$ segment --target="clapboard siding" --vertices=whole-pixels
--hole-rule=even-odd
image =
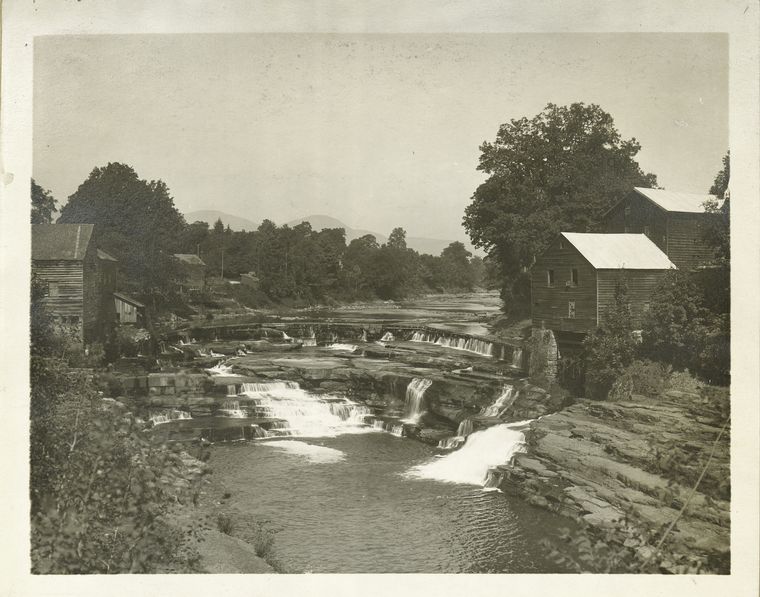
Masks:
[[[596,271],[574,247],[566,240],[558,239],[544,252],[531,269],[531,293],[533,326],[572,332],[585,332],[594,328],[597,322],[596,293]],[[571,271],[574,268],[578,270],[578,285],[568,287],[565,283],[571,280]],[[568,304],[571,300],[575,302],[575,318],[568,318]],[[554,288],[547,285],[547,270],[554,270]]]
[[[634,192],[614,207],[606,214],[602,227],[604,232],[613,233],[644,233],[664,252],[668,255],[668,240],[667,213],[647,199]]]
[[[91,243],[85,256],[83,263],[83,316],[84,338],[86,342],[96,339],[101,329],[98,324],[101,320],[101,313],[103,306],[102,296],[100,288],[100,278],[96,252]]]
[[[714,258],[714,251],[704,240],[705,227],[709,225],[711,218],[716,217],[712,214],[692,214],[670,212],[668,219],[668,255],[673,263],[680,269],[690,269],[707,262]]]
[[[643,316],[648,308],[654,290],[666,272],[666,270],[597,270],[598,286],[599,317],[600,323],[605,319],[606,311],[614,305],[614,295],[616,285],[619,279],[624,278],[627,288],[627,298],[630,305],[632,325],[634,329],[641,329]]]
[[[34,273],[38,279],[47,285],[47,295],[43,300],[44,305],[52,315],[60,317],[76,317],[83,318],[83,270],[81,261],[35,261],[34,266]]]
[[[649,238],[662,250],[679,269],[690,269],[710,261],[713,257],[713,250],[704,240],[704,229],[716,216],[710,213],[692,213],[668,211],[638,193],[633,192],[604,215],[601,227],[603,231],[609,233],[648,233]]]

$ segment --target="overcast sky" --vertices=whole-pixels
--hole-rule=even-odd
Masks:
[[[623,137],[636,137],[643,147],[638,160],[644,169],[657,174],[660,185],[672,190],[707,192],[728,146],[727,37],[719,34],[528,34],[352,35],[287,34],[54,36],[35,39],[34,178],[63,204],[94,167],[117,161],[132,165],[142,178],[165,180],[181,212],[215,209],[259,221],[267,217],[279,223],[310,214],[328,214],[352,226],[386,233],[402,225],[410,235],[464,240],[461,218],[476,186],[485,178],[476,170],[481,142],[493,139],[500,123],[537,113],[548,103],[595,102],[612,115]]]

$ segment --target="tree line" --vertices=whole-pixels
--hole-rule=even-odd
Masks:
[[[448,291],[467,291],[483,284],[489,270],[484,260],[471,254],[460,241],[452,243],[438,256],[420,254],[406,245],[406,232],[400,227],[393,230],[383,245],[371,234],[347,242],[344,229],[313,230],[308,222],[293,226],[278,226],[266,218],[255,231],[233,231],[219,219],[213,226],[199,220],[188,224],[175,206],[170,190],[163,181],[143,180],[128,164],[111,163],[95,168],[61,208],[57,223],[95,223],[94,240],[98,247],[112,254],[119,260],[120,286],[143,300],[155,314],[171,308],[183,300],[178,292],[185,275],[182,266],[171,256],[176,253],[198,254],[208,266],[207,275],[217,278],[233,279],[252,271],[260,281],[259,291],[238,291],[239,298],[249,306],[286,302],[306,305],[319,302],[375,299],[401,299],[418,293]],[[51,193],[32,180],[32,223],[51,223],[56,210],[56,202]]]

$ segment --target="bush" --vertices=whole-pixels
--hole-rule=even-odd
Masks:
[[[224,513],[220,513],[217,517],[217,527],[219,531],[227,535],[233,535],[234,529],[235,527],[234,520],[230,514]]]
[[[649,361],[636,360],[630,364],[614,382],[610,391],[609,398],[613,400],[629,400],[634,393],[650,397],[654,397],[660,394],[666,387],[670,372],[666,365]]]

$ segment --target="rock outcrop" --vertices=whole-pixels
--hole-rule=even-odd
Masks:
[[[716,408],[700,395],[681,392],[667,392],[654,400],[639,396],[625,402],[600,402],[584,401],[534,422],[526,434],[528,453],[517,455],[511,466],[500,467],[500,488],[506,492],[519,495],[535,505],[582,520],[594,527],[611,527],[625,516],[638,527],[653,530],[658,536],[677,516],[706,463],[724,421]],[[725,429],[699,487],[669,537],[673,571],[677,562],[696,562],[716,572],[729,572],[730,528],[730,440]]]

